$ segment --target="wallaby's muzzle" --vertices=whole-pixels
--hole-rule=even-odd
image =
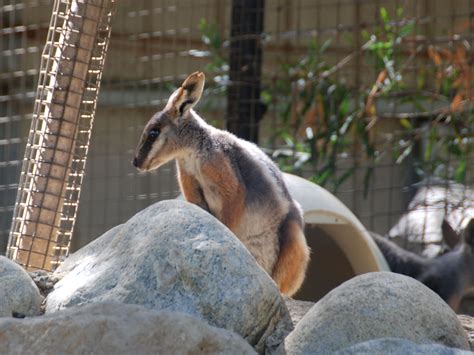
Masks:
[[[140,158],[138,153],[132,160],[132,165],[140,171],[144,171],[148,170],[144,167],[144,163],[145,159]]]
[[[135,152],[134,157],[132,160],[132,165],[140,171],[144,171],[149,170],[150,166],[150,161],[149,156],[155,139],[149,139],[148,134],[144,134],[141,138],[140,142]]]

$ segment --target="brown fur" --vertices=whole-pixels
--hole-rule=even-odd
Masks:
[[[453,294],[447,301],[447,302],[452,309],[456,312],[458,311],[462,300],[462,295],[460,294]]]
[[[187,174],[184,169],[178,167],[178,182],[180,186],[180,190],[181,190],[185,198],[188,202],[193,203],[208,211],[209,213],[209,208],[204,198],[203,193],[199,184],[196,178],[191,175]]]
[[[286,236],[283,237],[284,241],[281,246],[279,256],[273,270],[272,276],[282,293],[289,295],[293,295],[301,286],[304,280],[305,273],[309,262],[309,250],[301,227],[294,221],[290,221],[289,224]]]
[[[218,194],[222,197],[223,205],[217,218],[231,230],[233,231],[240,220],[245,208],[245,189],[239,181],[226,158],[222,156],[211,162],[204,164],[202,168],[203,173],[209,181],[214,182]]]

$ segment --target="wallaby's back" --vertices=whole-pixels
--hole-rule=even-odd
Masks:
[[[384,256],[392,272],[398,273],[415,278],[419,277],[422,272],[426,269],[426,260],[419,256],[400,247],[394,243],[375,233],[371,232],[370,233],[372,237]]]
[[[386,259],[392,271],[412,277],[423,283],[434,291],[455,310],[457,310],[464,294],[471,290],[474,290],[474,218],[468,224],[461,236],[455,236],[455,232],[447,222],[443,221],[442,227],[444,240],[448,242],[452,249],[443,255],[430,259],[421,257],[400,247],[394,243],[376,234],[371,232],[372,237]]]

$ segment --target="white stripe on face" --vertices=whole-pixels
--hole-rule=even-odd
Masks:
[[[161,131],[160,135],[153,143],[151,148],[146,157],[144,164],[143,164],[146,168],[146,170],[149,170],[157,168],[170,160],[174,158],[170,153],[172,153],[168,148],[167,150],[165,146],[167,142],[167,133],[169,133],[170,127],[164,127]],[[163,152],[164,149],[167,152]]]

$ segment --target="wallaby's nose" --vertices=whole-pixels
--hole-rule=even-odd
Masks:
[[[134,167],[138,167],[138,161],[136,157],[134,157],[132,161],[132,163]]]

